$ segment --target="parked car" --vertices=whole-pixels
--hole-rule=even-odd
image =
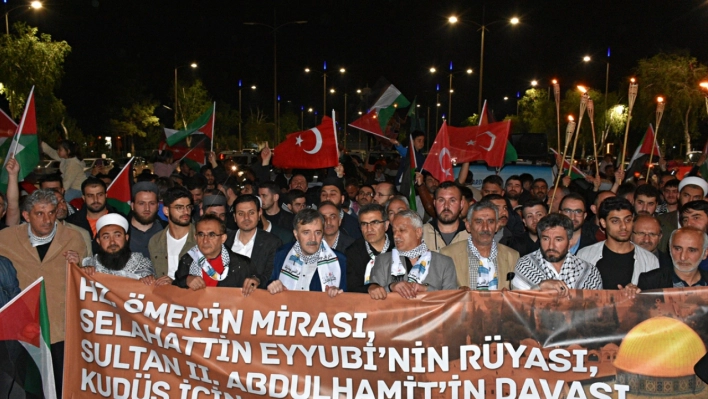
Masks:
[[[90,172],[94,166],[103,168],[101,173],[105,173],[113,167],[114,161],[110,158],[84,158],[85,167],[84,168],[84,172]]]

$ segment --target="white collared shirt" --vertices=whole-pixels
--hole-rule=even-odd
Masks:
[[[257,230],[253,235],[249,241],[245,244],[242,243],[239,238],[240,236],[240,230],[238,230],[235,237],[233,245],[231,249],[234,253],[237,253],[245,256],[251,258],[252,251],[254,246],[255,239],[257,234]]]

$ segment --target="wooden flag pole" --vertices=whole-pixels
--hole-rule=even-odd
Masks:
[[[561,157],[561,161],[559,166],[554,188],[551,199],[551,207],[555,197],[562,173],[563,165],[568,148],[574,132],[576,124],[572,116],[569,116],[569,121],[566,130],[566,138],[565,145],[563,151],[560,155]]]
[[[620,170],[624,170],[624,163],[626,158],[627,144],[628,135],[630,124],[632,117],[632,112],[635,101],[637,96],[638,88],[638,84],[636,83],[634,78],[631,78],[628,93],[628,112],[622,153],[621,160],[619,167]]]
[[[578,122],[577,124],[575,137],[572,151],[571,156],[569,163],[569,176],[572,172],[572,168],[576,151],[579,135],[579,133],[585,111],[586,110],[589,97],[586,91],[584,91],[580,101],[580,109]],[[578,86],[579,90],[582,86]],[[582,92],[586,88],[582,88]]]
[[[587,111],[591,126],[592,135],[593,143],[593,149],[594,153],[595,165],[596,172],[595,177],[599,177],[599,162],[597,150],[596,134],[595,130],[594,119],[594,103],[592,99],[589,99],[587,105]]]
[[[652,167],[653,152],[657,145],[657,138],[660,125],[664,110],[665,104],[663,97],[657,97],[656,118],[656,128],[654,132],[653,142],[652,147],[650,151],[650,155],[647,173],[646,180],[648,183],[650,174]]]
[[[558,81],[555,78],[552,82],[553,86],[554,96],[556,108],[557,120],[557,150],[558,148],[560,151],[561,145],[560,122],[560,89]]]

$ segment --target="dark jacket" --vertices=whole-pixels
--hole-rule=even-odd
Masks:
[[[659,268],[640,274],[637,286],[643,290],[647,290],[669,288],[673,288],[673,268]],[[708,272],[701,270],[699,270],[702,279],[708,282]]]
[[[13,298],[20,293],[20,289],[16,271],[11,261],[7,257],[0,256],[0,307],[2,307]]]
[[[581,234],[580,241],[578,249],[579,250],[583,248],[594,244],[598,242],[596,238],[596,233],[599,227],[593,223],[585,221],[581,227]]]
[[[364,285],[365,279],[366,267],[371,258],[369,257],[364,238],[361,238],[354,241],[352,245],[346,250],[347,264],[347,282],[348,292],[368,293],[368,285]],[[394,247],[392,240],[391,244],[386,252],[391,252]]]
[[[356,240],[350,236],[340,228],[340,232],[337,244],[337,246],[333,248],[332,249],[336,250],[342,253],[346,253],[347,250]]]
[[[355,239],[362,238],[361,229],[359,225],[358,218],[348,214],[345,212],[340,226],[340,230],[344,230],[349,236]]]
[[[276,251],[273,271],[269,283],[278,279],[287,255],[294,245],[294,242],[282,246]],[[346,292],[348,291],[347,286],[347,259],[345,255],[338,251],[334,250],[333,251],[337,258],[340,267],[341,273],[340,289]],[[321,292],[323,291],[317,270],[316,270],[309,286],[309,291],[314,292]]]
[[[83,228],[88,232],[92,239],[92,252],[95,253],[99,252],[100,247],[96,240],[95,241],[96,235],[92,231],[91,227],[88,221],[87,214],[87,208],[85,204],[82,208],[73,214],[67,217],[65,221],[72,224]],[[110,213],[120,213],[110,205],[106,204],[106,210]],[[121,215],[125,217],[125,215]]]
[[[218,282],[217,287],[225,287],[242,288],[245,279],[255,274],[251,262],[247,257],[233,253],[228,247],[227,249],[230,258],[228,274],[224,280]],[[189,253],[185,253],[180,259],[179,265],[174,278],[173,285],[183,288],[188,288],[187,279],[193,259]]]
[[[533,241],[527,232],[524,236],[522,240],[514,242],[514,246],[512,248],[519,252],[519,256],[522,257],[530,253],[540,249],[540,240]]]
[[[273,270],[275,252],[282,244],[281,240],[274,235],[259,228],[257,230],[251,257],[251,266],[255,271],[253,274],[260,280],[259,288],[265,288]],[[227,234],[227,239],[224,245],[230,250],[233,246],[235,238],[236,231],[232,231]]]

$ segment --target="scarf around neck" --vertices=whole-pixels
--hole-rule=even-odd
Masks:
[[[221,246],[221,256],[224,268],[222,273],[217,272],[206,259],[206,257],[202,254],[197,245],[196,245],[187,252],[192,258],[192,262],[190,266],[189,274],[195,276],[201,277],[203,272],[212,279],[218,281],[223,281],[228,276],[230,260],[230,257],[224,245]]]
[[[498,249],[496,241],[492,240],[490,255],[487,259],[489,267],[484,265],[483,258],[472,241],[471,237],[468,237],[468,249],[479,262],[477,288],[479,290],[494,290],[498,289],[498,280],[499,282],[498,274],[497,261]]]
[[[298,283],[302,275],[302,270],[305,265],[316,263],[317,270],[321,285],[322,290],[325,291],[327,286],[334,286],[339,287],[341,282],[341,268],[336,255],[323,238],[319,249],[314,255],[304,255],[298,242],[296,242],[286,256],[279,278],[282,284],[289,290],[297,289]]]
[[[370,276],[371,278],[371,271],[375,263],[375,259],[376,255],[374,254],[372,249],[370,245],[367,241],[364,241],[367,252],[370,258],[366,268],[365,275],[365,280],[364,284],[367,285],[371,283]],[[390,245],[390,241],[387,235],[385,235],[385,242],[381,252],[379,253],[386,253],[388,250]]]
[[[29,223],[27,224],[29,241],[33,247],[35,247],[51,243],[57,231],[57,226],[59,225],[55,222],[52,232],[48,235],[44,237],[39,237],[34,234],[31,229],[31,225]]]
[[[398,277],[406,275],[407,269],[402,263],[400,259],[400,256],[410,259],[417,259],[417,261],[408,273],[407,281],[422,284],[429,272],[430,264],[432,255],[425,244],[425,242],[410,251],[399,251],[395,248],[392,252],[392,256],[391,275]]]

